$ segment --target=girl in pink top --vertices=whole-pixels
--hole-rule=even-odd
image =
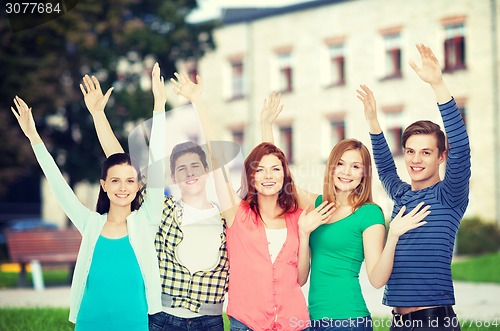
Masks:
[[[223,155],[222,151],[217,152],[216,136],[211,128],[201,91],[200,77],[195,85],[184,72],[180,75],[176,73],[177,80],[170,79],[177,88],[177,93],[189,99],[197,110],[209,147],[212,159],[217,192],[227,227],[227,247],[229,255],[229,299],[227,312],[230,317],[231,330],[254,330],[258,331],[277,330],[302,330],[306,328],[309,316],[306,303],[301,288],[303,275],[299,275],[300,266],[299,247],[298,222],[309,222],[326,220],[330,216],[332,204],[324,203],[309,213],[298,208],[297,194],[285,155],[279,148],[269,143],[263,143],[254,148],[245,161],[241,197],[236,194],[225,180],[224,160],[215,159],[215,155]]]
[[[240,330],[243,323],[250,330],[303,330],[309,317],[306,303],[298,279],[298,257],[299,247],[298,222],[302,212],[298,208],[295,187],[283,152],[272,144],[263,143],[255,147],[245,161],[245,182],[249,188],[241,201],[227,233],[227,246],[230,264],[229,299],[227,312],[230,317],[232,330]],[[285,230],[286,235],[278,254],[273,253],[270,248],[273,232]]]

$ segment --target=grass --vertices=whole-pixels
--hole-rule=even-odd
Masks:
[[[68,321],[69,309],[59,308],[0,308],[0,330],[19,331],[28,331],[32,330],[41,331],[57,331],[74,330],[74,324]],[[476,282],[487,282],[500,283],[500,253],[495,253],[466,259],[452,263],[453,280]],[[500,320],[492,321],[460,321],[462,331],[479,331],[500,330]],[[46,285],[59,285],[67,283],[68,275],[68,269],[54,270],[44,270],[44,280]],[[0,288],[13,288],[17,287],[18,272],[0,271]],[[389,321],[375,318],[374,321],[374,331],[383,331],[388,330]],[[27,286],[31,285],[32,280],[30,271],[27,274]],[[229,331],[229,323],[225,315],[225,330]]]
[[[474,257],[468,258],[464,260],[457,261],[452,264],[452,269],[453,279],[459,281],[500,283],[500,253],[495,253]],[[66,284],[68,279],[68,268],[52,270],[44,267],[43,271],[45,284],[46,286]],[[13,288],[17,287],[18,272],[0,271],[0,288]],[[27,286],[31,286],[32,282],[31,273],[27,271]]]
[[[65,331],[74,330],[74,324],[68,321],[69,309],[61,308],[0,308],[0,330],[17,331]],[[224,315],[224,319],[225,331],[229,331],[229,322],[226,315]]]
[[[66,284],[68,283],[68,279],[69,271],[66,269],[59,270],[43,270],[43,276],[44,282],[46,286]],[[18,272],[8,272],[0,271],[0,288],[16,288],[18,280]],[[31,287],[32,285],[32,276],[31,272],[27,272],[26,277],[26,286]]]
[[[74,330],[74,324],[68,321],[69,309],[61,308],[0,308],[0,330],[19,331],[67,331]]]
[[[494,253],[492,254],[488,254],[476,257],[469,258],[465,260],[454,262],[452,265],[452,275],[454,280],[473,282],[483,282],[500,283],[500,253]]]
[[[69,309],[51,308],[0,308],[0,330],[19,331],[63,331],[74,330],[74,324],[68,321]],[[480,331],[499,330],[498,325],[491,325],[493,321],[482,322],[480,321],[461,321],[461,331]],[[390,321],[375,318],[373,323],[374,327],[374,331],[384,331],[389,330]],[[229,322],[224,314],[225,331],[229,331]]]

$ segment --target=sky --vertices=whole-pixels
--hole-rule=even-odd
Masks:
[[[278,7],[293,4],[295,3],[308,2],[313,0],[198,0],[198,4],[199,8],[192,13],[189,19],[194,22],[201,21],[214,18],[220,16],[220,12],[221,8],[236,7]]]

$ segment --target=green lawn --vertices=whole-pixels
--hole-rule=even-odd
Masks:
[[[59,308],[0,308],[0,330],[17,331],[67,331],[74,330],[74,324],[68,321],[69,309]]]
[[[493,253],[467,259],[455,262],[452,265],[452,274],[454,280],[474,282],[483,282],[500,283],[500,253]]]
[[[44,282],[46,286],[55,285],[68,284],[68,279],[69,271],[66,269],[62,269],[60,270],[43,270]],[[17,287],[18,276],[18,272],[0,272],[0,288],[13,288]],[[32,274],[28,271],[26,279],[26,286],[32,286]]]
[[[453,280],[476,282],[485,282],[500,283],[500,253],[493,253],[457,261],[452,264]],[[54,270],[44,270],[44,280],[46,285],[59,285],[67,283],[68,275],[68,269]],[[0,272],[0,288],[15,288],[17,285],[17,280],[18,274],[14,272]],[[27,281],[28,287],[32,282],[31,273],[27,273]]]
[[[74,330],[74,325],[68,321],[69,309],[47,308],[0,308],[0,330],[19,331],[63,331]],[[469,322],[471,321],[461,321],[461,327],[462,331],[481,331],[498,330],[499,326],[489,325],[484,325],[492,322],[486,323],[479,321]],[[391,323],[387,320],[375,319],[373,324],[374,326],[374,331],[384,331],[389,329],[388,325]],[[225,320],[225,330],[229,331],[229,325],[226,317]]]
[[[0,330],[19,331],[28,331],[32,330],[41,331],[45,330],[51,331],[74,330],[74,325],[68,321],[69,309],[47,308],[0,308]],[[500,253],[495,253],[466,259],[452,263],[453,280],[477,282],[489,282],[500,283]],[[44,270],[44,279],[46,285],[66,284],[68,275],[68,270]],[[499,330],[500,325],[490,325],[492,321],[480,322],[482,321],[461,321],[461,330],[466,331]],[[17,285],[17,278],[18,274],[14,272],[0,272],[0,288],[15,288]],[[388,330],[388,321],[375,319],[374,324],[374,331]],[[28,273],[27,281],[29,286],[31,283],[31,274]],[[226,330],[229,331],[229,325],[226,317],[225,324]]]

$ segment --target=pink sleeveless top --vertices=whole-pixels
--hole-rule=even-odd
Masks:
[[[229,256],[229,285],[227,314],[256,331],[271,330],[303,330],[309,318],[306,302],[300,286],[297,281],[298,275],[297,265],[298,261],[299,238],[298,233],[298,219],[301,213],[300,209],[293,213],[286,214],[287,238],[274,263],[271,262],[265,228],[259,216],[251,210],[246,202],[242,201],[237,211],[234,222],[227,232],[227,248]]]

